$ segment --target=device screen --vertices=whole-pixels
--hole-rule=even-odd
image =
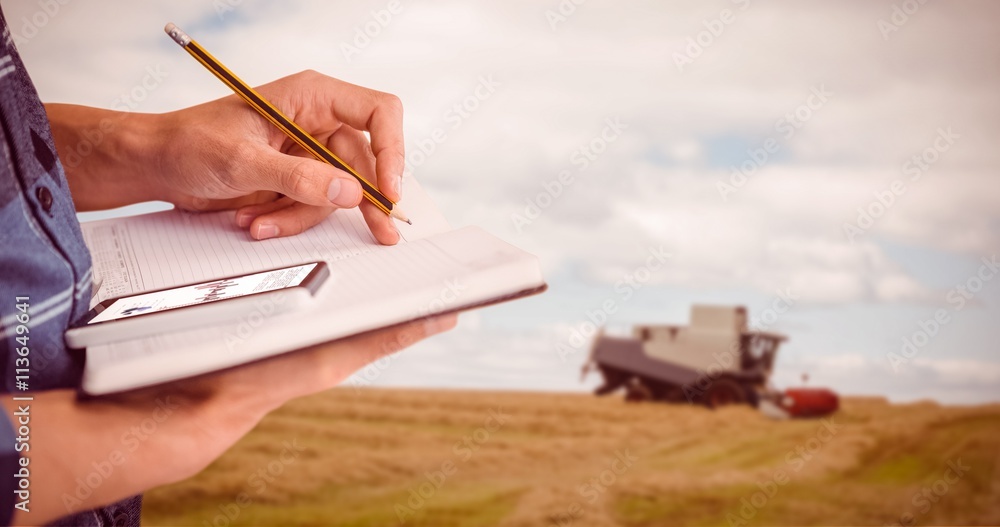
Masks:
[[[236,297],[299,286],[318,264],[309,264],[202,283],[178,288],[141,294],[118,299],[87,323],[92,324],[139,316],[187,306],[203,304]]]

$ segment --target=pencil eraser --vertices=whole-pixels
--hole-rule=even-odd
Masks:
[[[181,46],[187,46],[191,42],[191,38],[186,33],[173,23],[168,23],[164,29],[167,34]]]

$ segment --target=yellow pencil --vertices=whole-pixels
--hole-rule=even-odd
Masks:
[[[389,216],[409,224],[413,224],[398,207],[360,174],[299,126],[257,92],[224,66],[201,46],[173,23],[165,25],[165,32],[176,42],[265,118],[276,126],[290,138],[317,159],[352,174],[359,182],[363,191],[364,197]]]

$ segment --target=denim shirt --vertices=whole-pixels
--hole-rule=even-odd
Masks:
[[[67,350],[63,342],[64,329],[88,311],[92,277],[90,254],[84,242],[63,168],[57,156],[44,108],[16,50],[9,28],[0,10],[0,137],[0,248],[0,389],[2,397],[20,396],[44,390],[77,387],[82,369],[82,357]],[[15,492],[17,482],[11,475],[17,472],[19,456],[31,457],[47,455],[35,450],[15,451],[16,437],[13,414],[0,417],[0,522],[8,523],[17,499]],[[142,498],[137,496],[101,509],[62,518],[55,524],[87,526],[110,525],[119,526],[138,525]],[[23,355],[27,346],[28,367],[15,361]],[[28,333],[17,334],[18,325],[27,326]],[[28,319],[22,316],[22,308],[27,311]]]

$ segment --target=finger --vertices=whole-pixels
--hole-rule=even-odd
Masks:
[[[188,389],[193,392],[204,391],[217,394],[229,400],[235,412],[243,407],[249,412],[262,414],[280,406],[288,400],[328,389],[340,383],[368,364],[435,334],[452,329],[456,325],[457,317],[453,313],[376,331],[332,343],[323,344],[281,355],[226,371],[181,382],[195,384]]]
[[[400,236],[392,218],[367,200],[361,203],[360,208],[366,223],[372,234],[378,242],[384,245],[393,245],[399,242]]]
[[[376,161],[368,139],[363,132],[348,126],[342,126],[326,140],[326,146],[339,156],[367,180],[374,182],[376,187],[382,191],[383,187],[376,181]]]
[[[286,207],[294,203],[294,200],[286,197],[280,197],[270,201],[245,205],[237,209],[235,216],[235,220],[238,226],[242,228],[248,228],[254,219],[262,214]],[[270,193],[275,196],[281,196],[276,194]]]
[[[263,212],[254,218],[249,226],[249,232],[254,239],[263,240],[283,236],[289,236],[298,234],[324,221],[337,208],[332,206],[323,207],[310,205],[303,203],[293,202],[288,205]]]
[[[401,184],[405,162],[405,157],[403,135],[403,113],[402,104],[399,99],[393,96],[375,110],[370,121],[371,148],[376,160],[377,185],[391,201],[398,202],[401,198]]]
[[[334,119],[358,130],[368,131],[371,136],[371,149],[376,160],[376,183],[385,195],[394,202],[400,199],[400,184],[405,162],[403,132],[403,108],[400,99],[394,95],[361,87],[311,71],[295,74],[288,82],[301,82],[308,86],[307,92],[313,96],[300,99],[302,107],[294,109],[295,118],[308,129],[317,131],[330,129],[327,116],[332,112]]]
[[[457,322],[457,315],[449,314],[407,323],[393,327],[374,331],[345,340],[344,346],[333,349],[320,345],[314,349],[317,370],[325,372],[323,383],[326,387],[331,387],[339,383],[363,367],[388,355],[393,354],[429,337],[454,328]]]
[[[343,208],[351,208],[357,206],[363,196],[360,185],[352,175],[315,159],[284,154],[268,146],[261,145],[252,147],[248,162],[238,165],[244,167],[241,172],[233,175],[239,185],[256,190],[269,190],[280,193],[302,203],[323,207],[335,206]]]
[[[364,176],[374,173],[376,161],[366,137],[361,131],[346,126],[341,128],[328,139],[328,147],[336,152],[341,151],[349,155],[349,158],[343,158]],[[392,245],[398,242],[399,234],[393,221],[389,216],[367,201],[362,201],[361,208],[367,225],[378,242],[387,245]],[[378,185],[381,191],[382,186]]]
[[[395,203],[401,199],[400,186],[405,160],[403,132],[403,108],[400,99],[394,95],[368,89],[324,76],[321,80],[323,87],[333,84],[341,84],[340,90],[352,92],[348,96],[330,100],[330,106],[338,119],[354,129],[368,131],[371,136],[371,149],[375,159],[376,184],[386,196]]]

